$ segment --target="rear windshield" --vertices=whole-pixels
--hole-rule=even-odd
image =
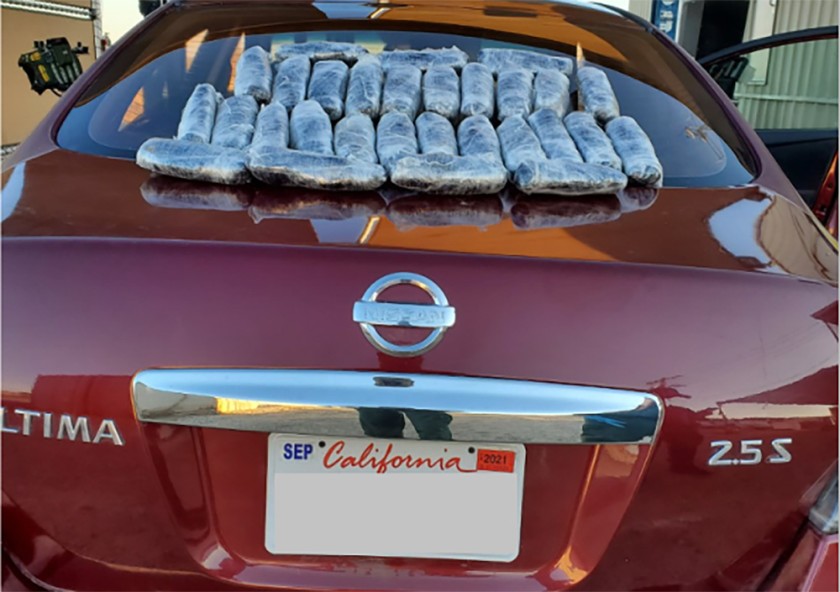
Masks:
[[[665,172],[665,186],[728,186],[748,183],[755,175],[749,152],[718,104],[676,56],[640,26],[610,14],[573,7],[522,4],[509,10],[450,5],[435,11],[421,5],[395,8],[368,4],[335,3],[294,4],[269,6],[257,3],[243,8],[213,5],[174,7],[128,43],[114,47],[110,63],[71,109],[59,129],[58,144],[68,150],[133,160],[139,146],[150,137],[174,137],[184,104],[197,83],[209,82],[226,97],[232,95],[236,63],[243,50],[258,45],[271,52],[285,44],[319,40],[359,43],[373,53],[387,50],[459,47],[475,60],[480,49],[493,47],[537,50],[574,58],[578,43],[588,61],[606,70],[623,114],[635,118],[651,139]]]

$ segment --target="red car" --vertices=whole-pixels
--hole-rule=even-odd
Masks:
[[[648,23],[609,8],[573,3],[420,0],[412,3],[185,0],[166,4],[96,61],[3,168],[2,582],[4,589],[265,589],[464,590],[837,589],[838,248],[711,76]],[[662,189],[584,197],[501,195],[458,197],[205,184],[153,175],[134,164],[138,147],[150,137],[172,137],[186,99],[199,82],[231,95],[234,66],[243,50],[323,40],[354,43],[371,51],[459,47],[472,58],[485,48],[515,48],[571,57],[579,52],[607,73],[623,113],[635,118],[651,139],[666,175]]]

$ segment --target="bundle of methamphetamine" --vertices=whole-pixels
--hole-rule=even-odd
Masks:
[[[258,45],[243,51],[235,72],[234,95],[226,99],[209,84],[198,84],[186,103],[175,139],[151,138],[137,150],[138,165],[164,175],[231,185],[257,180],[269,184],[333,190],[371,190],[386,183],[417,192],[454,195],[499,193],[510,180],[519,190],[531,194],[579,195],[617,193],[629,183],[657,188],[664,176],[651,141],[635,120],[619,113],[619,105],[605,71],[564,57],[513,49],[484,49],[473,63],[459,47],[383,52],[377,56],[351,43],[311,42],[282,46],[272,57]],[[575,86],[579,111],[572,108]]]

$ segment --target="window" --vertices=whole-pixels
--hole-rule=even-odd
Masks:
[[[838,44],[836,38],[807,41],[761,49],[741,56],[746,59],[742,73],[735,84],[733,100],[747,121],[756,129],[837,129],[838,111]]]
[[[65,149],[113,157],[134,158],[136,150],[148,137],[174,137],[183,106],[196,83],[209,82],[224,95],[230,95],[237,56],[245,48],[258,45],[270,51],[285,43],[324,39],[355,42],[374,52],[393,49],[459,46],[474,59],[483,47],[510,47],[544,51],[574,57],[574,43],[511,34],[503,30],[479,29],[435,23],[411,23],[410,28],[389,28],[390,21],[347,21],[338,29],[329,20],[324,22],[330,26],[295,29],[294,18],[283,18],[282,12],[293,8],[272,8],[272,19],[258,14],[262,8],[237,13],[204,5],[199,9],[185,8],[166,16],[127,47],[110,50],[120,52],[72,108],[59,129],[58,144]],[[575,30],[564,35],[562,27],[573,26],[554,13],[538,23],[562,38],[590,40],[591,51],[582,43],[586,58],[606,71],[615,90],[622,112],[635,118],[651,138],[665,171],[667,186],[724,186],[748,183],[753,177],[749,151],[730,124],[722,108],[703,88],[694,75],[667,48],[639,26],[636,36],[618,29],[618,39],[629,46],[616,48],[611,40],[595,37],[591,31]],[[504,26],[535,27],[534,19],[513,19],[505,13]],[[452,11],[466,10],[453,6]],[[551,29],[551,18],[557,21]]]

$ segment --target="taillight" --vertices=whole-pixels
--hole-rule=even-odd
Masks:
[[[818,191],[812,210],[821,223],[827,226],[830,226],[829,222],[832,214],[836,216],[837,176],[837,154],[835,154]],[[834,230],[831,234],[836,237],[836,219],[834,225]]]
[[[810,521],[816,529],[825,534],[838,534],[838,476],[835,474],[825,488],[810,511],[809,516]]]

